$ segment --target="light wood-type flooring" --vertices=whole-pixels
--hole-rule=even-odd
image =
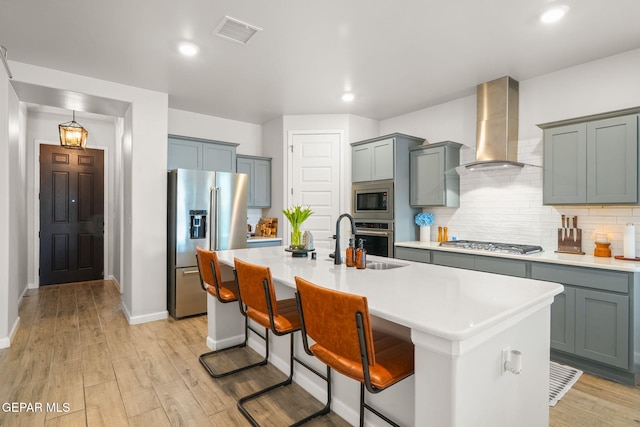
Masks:
[[[177,321],[170,319],[129,326],[122,312],[119,292],[111,281],[97,281],[44,287],[26,292],[20,307],[21,324],[11,347],[0,352],[0,426],[242,426],[249,425],[236,408],[236,398],[284,379],[284,374],[270,366],[258,368],[220,380],[213,380],[198,362],[198,355],[206,351],[207,317],[203,316]],[[579,381],[550,412],[551,426],[640,426],[640,388],[625,386],[584,374]],[[322,404],[294,385],[252,403],[250,409],[264,426],[282,426],[318,409]],[[345,421],[333,414],[310,421],[309,426],[347,426]],[[6,404],[12,402],[32,403],[34,411],[6,412]]]

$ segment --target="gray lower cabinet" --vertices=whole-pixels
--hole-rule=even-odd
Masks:
[[[475,255],[455,253],[451,252],[436,251],[432,253],[432,264],[440,265],[445,266],[457,268],[469,269],[474,270],[475,268]]]
[[[401,247],[397,246],[395,249],[395,258],[405,260],[426,263],[431,263],[431,251],[424,249],[420,249]]]
[[[551,348],[571,353],[575,353],[575,288],[566,286],[562,294],[556,295],[551,308]]]
[[[639,202],[638,179],[639,152],[638,143],[638,114],[616,117],[611,117],[579,123],[551,126],[539,125],[544,128],[543,157],[544,161],[543,182],[543,204],[635,204]]]
[[[409,164],[410,182],[410,204],[415,207],[430,206],[438,206],[455,207],[459,206],[459,200],[460,178],[455,169],[459,164],[459,152],[461,144],[449,141],[432,144],[428,144],[410,148],[410,160]]]
[[[237,172],[249,175],[248,208],[267,208],[271,207],[271,158],[254,156],[236,155]]]
[[[629,296],[621,295],[593,290],[581,289],[575,289],[575,298],[576,319],[575,324],[575,354],[584,357],[624,369],[629,369]]]
[[[168,140],[168,170],[180,168],[189,169],[203,170],[227,172],[236,172],[236,148],[239,144],[173,135],[169,135]]]
[[[631,370],[630,352],[633,347],[633,334],[629,333],[633,325],[630,315],[630,303],[629,292],[633,285],[633,274],[613,271],[538,263],[531,263],[531,278],[562,283],[565,287],[564,294],[557,295],[551,307],[551,348],[591,360],[627,370]]]
[[[598,374],[629,382],[628,374],[620,374],[619,368],[628,373],[634,370],[633,353],[636,340],[634,333],[634,325],[640,322],[634,319],[633,293],[640,279],[633,273],[513,259],[436,250],[403,247],[397,246],[396,258],[440,265],[561,283],[565,287],[564,292],[556,296],[551,307],[551,348],[559,358],[562,353],[576,364],[578,360],[607,367],[598,370]]]

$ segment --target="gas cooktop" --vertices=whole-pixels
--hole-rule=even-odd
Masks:
[[[543,248],[540,246],[503,243],[489,242],[462,240],[455,241],[448,241],[442,242],[438,245],[445,247],[453,247],[466,249],[481,250],[494,252],[525,255],[542,252]]]

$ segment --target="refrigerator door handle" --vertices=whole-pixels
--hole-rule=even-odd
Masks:
[[[210,250],[215,251],[219,250],[219,197],[220,187],[212,187],[210,195],[210,211],[212,212],[213,218],[212,232],[210,234]]]

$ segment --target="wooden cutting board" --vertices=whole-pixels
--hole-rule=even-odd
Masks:
[[[276,218],[268,218],[262,217],[259,221],[255,229],[255,237],[277,237],[278,219]]]

